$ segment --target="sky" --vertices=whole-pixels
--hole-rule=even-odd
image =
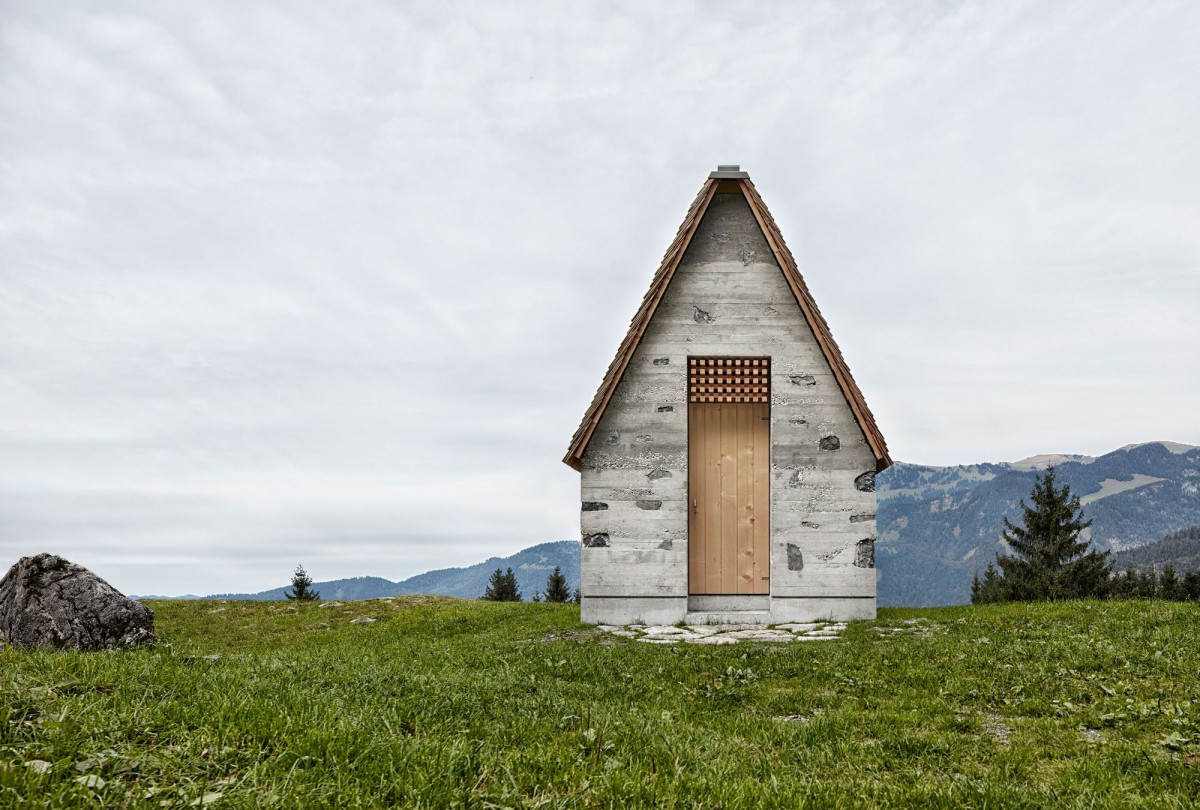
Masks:
[[[127,594],[255,591],[285,584],[298,561],[318,580],[370,574],[394,579],[578,536],[578,475],[559,461],[692,198],[718,162],[741,164],[770,206],[897,460],[937,465],[1012,460],[1047,452],[1102,454],[1129,443],[1163,439],[1200,445],[1200,4],[1193,2],[525,2],[4,3],[0,10],[0,571],[25,554],[50,551],[90,567]]]

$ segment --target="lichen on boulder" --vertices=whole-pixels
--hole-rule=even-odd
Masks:
[[[7,644],[15,647],[92,650],[123,648],[156,643],[153,611],[145,605],[129,599],[88,569],[55,555],[43,554],[21,558],[0,581],[0,646]]]

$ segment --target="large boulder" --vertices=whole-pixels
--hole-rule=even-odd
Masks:
[[[155,643],[153,610],[130,599],[87,569],[50,553],[21,558],[0,582],[0,648],[5,642],[17,647],[94,650],[109,649]]]

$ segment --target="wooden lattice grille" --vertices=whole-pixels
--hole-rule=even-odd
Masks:
[[[689,361],[689,403],[770,403],[770,358],[749,358],[727,357],[713,358],[691,357]]]

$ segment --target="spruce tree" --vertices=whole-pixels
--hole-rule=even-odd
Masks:
[[[971,589],[971,603],[976,604],[984,604],[1008,601],[1007,591],[1005,583],[996,570],[994,564],[989,563],[981,579],[978,574],[974,574]]]
[[[1152,569],[1144,570],[1138,579],[1138,584],[1136,596],[1139,598],[1151,599],[1155,598],[1157,591],[1157,573]]]
[[[544,598],[546,602],[563,603],[570,601],[571,595],[566,578],[562,573],[559,566],[555,566],[554,570],[548,576]]]
[[[1167,563],[1164,567],[1159,579],[1158,598],[1169,601],[1185,601],[1186,595],[1183,583],[1178,576],[1173,563]]]
[[[515,575],[510,567],[505,572],[497,568],[490,577],[482,599],[493,601],[521,601],[521,596]]]
[[[506,592],[511,596],[507,601],[521,602],[523,598],[515,575],[511,568],[507,568],[505,573],[506,587]]]
[[[1084,521],[1079,497],[1071,493],[1069,485],[1056,486],[1056,471],[1051,467],[1036,478],[1028,506],[1022,498],[1023,525],[1017,526],[1005,517],[1003,538],[1015,554],[997,556],[998,571],[972,583],[973,601],[1001,601],[1057,600],[1104,596],[1107,591],[1112,568],[1109,552],[1090,550],[1090,540],[1079,539],[1081,534],[1091,524],[1091,520]]]
[[[1139,588],[1139,578],[1137,573],[1134,569],[1130,568],[1114,576],[1110,584],[1110,597],[1118,599],[1131,599],[1137,597]]]
[[[503,571],[498,567],[490,576],[489,580],[484,593],[481,598],[485,600],[496,601],[508,601],[506,592],[507,588],[507,583]]]
[[[315,600],[319,599],[319,592],[311,589],[313,581],[308,575],[306,571],[299,563],[293,574],[291,586],[291,592],[285,591],[285,597],[289,600]]]
[[[1183,579],[1183,586],[1186,599],[1190,601],[1200,600],[1200,570],[1193,570],[1186,573]]]

